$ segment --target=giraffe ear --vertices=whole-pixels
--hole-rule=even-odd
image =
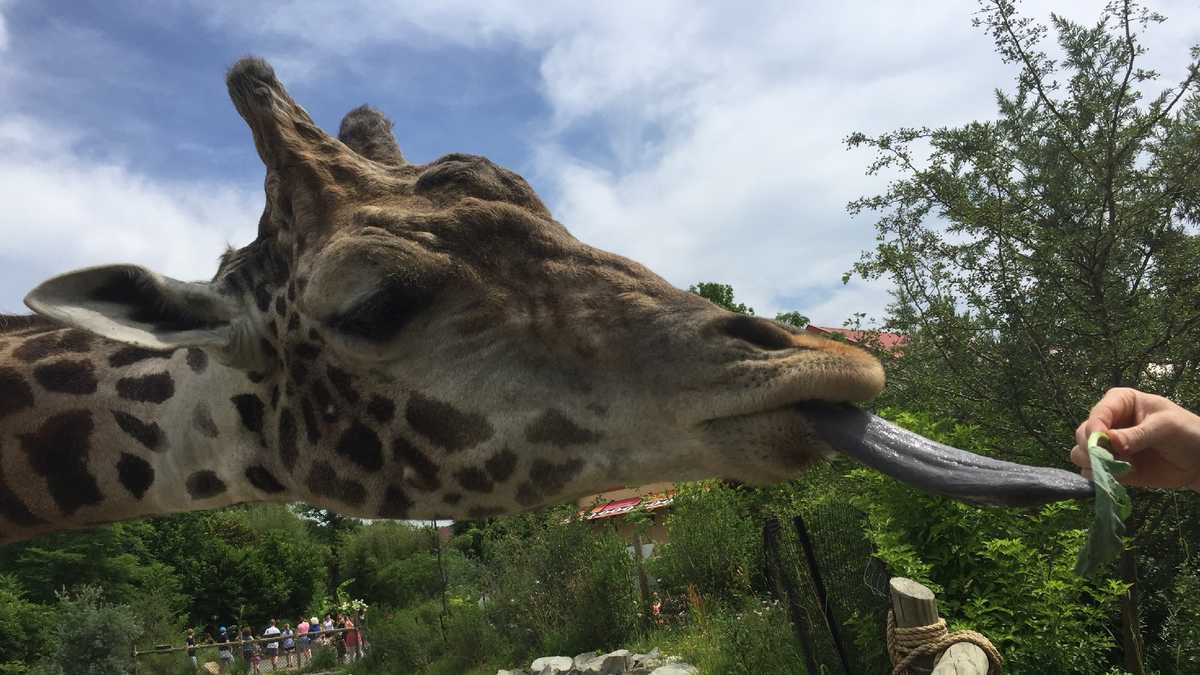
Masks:
[[[65,324],[80,328],[113,340],[150,349],[172,349],[182,347],[202,347],[228,352],[234,345],[233,319],[240,313],[236,302],[215,291],[210,284],[182,282],[133,265],[114,265],[80,269],[46,280],[26,296],[25,304],[37,313]]]

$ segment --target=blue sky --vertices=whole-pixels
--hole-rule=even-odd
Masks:
[[[383,4],[354,0],[331,3],[171,0],[157,3],[0,0],[0,204],[0,311],[20,311],[20,297],[41,279],[77,266],[132,261],[183,279],[208,278],[225,244],[242,245],[252,238],[261,204],[262,171],[246,129],[225,95],[223,72],[241,54],[268,57],[291,92],[325,129],[335,131],[343,113],[366,101],[393,118],[400,145],[411,162],[425,162],[452,151],[482,154],[525,175],[577,238],[644,262],[680,287],[699,281],[724,281],[761,314],[797,309],[824,325],[838,325],[855,311],[881,317],[887,301],[887,284],[855,281],[844,287],[839,278],[873,241],[872,220],[846,216],[844,203],[881,185],[862,174],[869,156],[845,151],[841,141],[850,131],[881,131],[907,125],[943,126],[993,116],[993,89],[1010,86],[1013,70],[994,57],[987,37],[970,23],[975,4],[956,0],[924,3],[920,12],[884,2],[813,8],[796,2],[722,3],[545,3],[505,1]],[[1187,48],[1200,32],[1200,11],[1191,0],[1153,3],[1171,20],[1148,35],[1149,61],[1171,83],[1181,77]],[[1044,20],[1052,9],[1075,19],[1094,20],[1098,2],[1025,2],[1025,12]]]

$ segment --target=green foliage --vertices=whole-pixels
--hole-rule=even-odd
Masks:
[[[1072,564],[1084,540],[1084,515],[1075,503],[1057,503],[1029,513],[996,509],[986,510],[919,493],[870,470],[858,469],[851,474],[858,485],[851,500],[868,514],[867,536],[876,544],[877,553],[897,575],[912,577],[937,592],[940,612],[951,621],[952,627],[976,629],[989,637],[1005,655],[1007,673],[1084,672],[1102,672],[1113,644],[1107,625],[1118,599],[1128,587],[1114,580],[1086,580],[1075,575]],[[990,444],[976,429],[963,425],[939,423],[927,415],[886,410],[882,414],[927,437],[983,454]]]
[[[51,636],[51,649],[48,660],[50,666],[64,673],[75,675],[108,675],[131,672],[133,664],[131,646],[143,633],[136,615],[126,607],[105,601],[102,590],[93,586],[80,586],[75,591],[59,593]]]
[[[1093,432],[1088,440],[1087,448],[1092,469],[1092,481],[1095,486],[1094,519],[1088,533],[1087,539],[1080,551],[1076,564],[1076,573],[1084,577],[1093,573],[1102,566],[1113,561],[1121,553],[1125,528],[1124,521],[1131,515],[1132,507],[1126,488],[1117,481],[1118,477],[1128,472],[1132,465],[1124,461],[1116,460],[1106,447],[1101,447],[1101,443],[1108,446],[1108,436],[1102,432]]]
[[[751,518],[750,492],[724,486],[714,480],[680,485],[667,522],[671,541],[659,547],[655,557],[648,561],[648,568],[664,591],[676,597],[685,597],[689,586],[694,586],[703,598],[729,600],[745,596],[753,587],[753,578],[762,568],[761,524]]]
[[[810,318],[796,311],[781,312],[776,315],[775,320],[792,326],[798,328],[802,329],[806,327],[810,324]]]
[[[49,630],[51,623],[51,613],[48,608],[30,601],[24,588],[14,575],[0,575],[0,635],[7,636],[0,643],[0,673],[23,673],[26,666],[46,651]]]
[[[689,287],[689,291],[707,299],[720,307],[739,314],[754,315],[754,310],[743,303],[736,302],[734,298],[734,292],[731,285],[711,282],[701,282]]]

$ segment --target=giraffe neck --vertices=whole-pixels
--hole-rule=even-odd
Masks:
[[[23,539],[45,532],[71,529],[142,516],[218,507],[239,502],[288,499],[288,490],[280,481],[258,430],[263,422],[262,400],[246,374],[221,365],[199,349],[156,351],[123,345],[74,329],[22,317],[0,321],[0,543]]]

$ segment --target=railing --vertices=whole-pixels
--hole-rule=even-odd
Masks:
[[[271,643],[277,643],[279,647],[278,659],[284,659],[283,643],[285,638],[277,635],[268,637],[257,637],[249,641],[235,640],[223,642],[211,642],[199,643],[193,646],[185,645],[181,646],[159,645],[145,649],[139,649],[134,645],[132,652],[135,675],[137,670],[138,659],[149,656],[185,652],[190,649],[195,649],[198,655],[201,651],[216,650],[227,645],[237,658],[241,648],[247,644],[257,645]],[[322,630],[318,633],[299,634],[291,636],[295,645],[293,653],[297,653],[301,650],[300,639],[306,636],[318,640],[340,634],[344,634],[352,631],[357,633],[359,640],[357,649],[362,650],[365,644],[365,625],[352,628],[338,628],[327,630]],[[333,646],[331,641],[327,646]],[[309,644],[310,648],[316,644]]]

